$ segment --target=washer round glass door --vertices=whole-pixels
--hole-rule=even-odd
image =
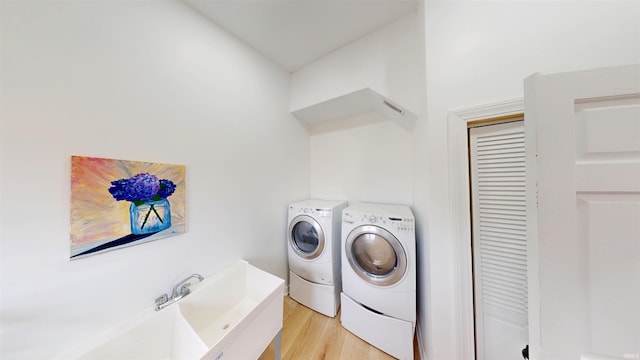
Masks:
[[[317,258],[323,251],[325,243],[325,235],[319,223],[314,219],[307,215],[300,215],[291,220],[289,227],[289,236],[288,236],[290,245],[297,255],[307,260],[311,260]]]
[[[356,228],[349,234],[345,242],[345,253],[348,261],[351,267],[360,278],[369,283],[380,286],[388,286],[393,285],[402,279],[407,269],[407,256],[401,244],[397,238],[388,231],[377,226],[369,225],[364,225]]]

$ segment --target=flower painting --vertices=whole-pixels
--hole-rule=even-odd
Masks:
[[[76,156],[71,157],[71,260],[145,242],[183,233],[185,229],[185,167],[181,165],[165,164]]]

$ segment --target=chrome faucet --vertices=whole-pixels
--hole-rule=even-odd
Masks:
[[[197,278],[200,282],[204,279],[201,275],[197,274],[192,274],[192,275],[181,281],[175,285],[172,291],[172,295],[171,296],[174,301],[176,301],[189,294],[191,291],[188,287],[192,284],[188,281],[193,278]]]
[[[154,301],[156,305],[155,310],[158,311],[164,308],[186,296],[191,292],[190,286],[191,284],[190,280],[193,278],[197,279],[201,281],[205,279],[199,274],[193,274],[178,283],[173,287],[172,293],[170,299],[168,294],[164,294],[159,297]]]

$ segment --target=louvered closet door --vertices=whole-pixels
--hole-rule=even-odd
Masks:
[[[476,316],[476,345],[477,359],[498,360],[522,359],[521,353],[528,340],[526,239],[525,188],[525,138],[523,120],[509,123],[470,128],[470,159],[471,163],[474,281]]]

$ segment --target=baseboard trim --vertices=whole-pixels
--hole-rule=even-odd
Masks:
[[[425,346],[422,340],[423,338],[421,329],[420,324],[419,322],[416,322],[416,335],[418,347],[419,355],[419,359],[422,360],[427,360]]]

